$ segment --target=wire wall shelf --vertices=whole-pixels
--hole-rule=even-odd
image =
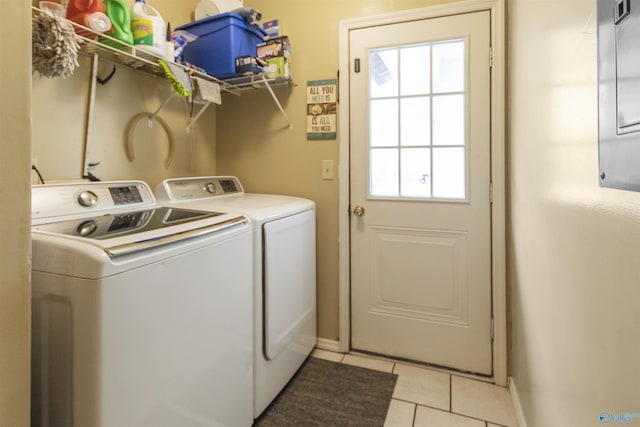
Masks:
[[[107,35],[98,33],[77,23],[60,17],[73,26],[80,41],[80,52],[89,56],[97,55],[100,59],[117,65],[121,65],[153,75],[165,77],[164,72],[158,64],[159,59],[168,62],[165,58],[128,44]],[[183,69],[191,76],[199,77],[219,85],[222,93],[230,93],[238,96],[243,92],[265,89],[271,91],[271,87],[279,87],[296,86],[292,80],[283,78],[268,78],[262,74],[251,75],[222,80],[195,69],[189,68],[179,63],[172,63]],[[36,7],[32,7],[33,17],[46,12]]]

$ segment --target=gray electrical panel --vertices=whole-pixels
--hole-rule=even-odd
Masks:
[[[629,190],[640,191],[640,0],[597,0],[598,24],[598,76],[599,98],[599,178],[601,186]]]

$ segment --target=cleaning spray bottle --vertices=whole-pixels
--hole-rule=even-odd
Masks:
[[[116,39],[127,45],[133,45],[133,35],[131,29],[131,16],[129,7],[124,0],[104,0],[107,15],[110,19],[112,24],[111,28],[105,34]],[[122,45],[106,38],[101,38],[100,41],[105,44],[118,48],[124,48]]]
[[[109,28],[106,17],[104,14],[105,8],[102,0],[68,0],[66,15],[68,19],[86,27],[93,29],[96,32],[101,32],[105,31]],[[84,37],[92,39],[96,37],[94,33],[76,28],[76,33]]]
[[[133,43],[135,47],[143,49],[159,56],[164,57],[165,53],[166,28],[163,20],[157,10],[146,4],[145,0],[137,0],[131,9],[131,27],[133,35]]]

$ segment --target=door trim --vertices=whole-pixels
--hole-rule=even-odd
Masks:
[[[341,71],[339,79],[339,93],[342,106],[339,113],[339,213],[339,351],[347,353],[350,349],[350,275],[350,201],[350,140],[349,31],[357,29],[388,24],[480,11],[489,11],[491,15],[491,38],[492,54],[491,85],[491,174],[493,198],[491,215],[492,263],[492,299],[494,326],[493,357],[493,381],[500,386],[507,386],[507,341],[506,256],[506,204],[505,135],[506,63],[505,0],[469,0],[373,16],[339,21],[339,67]]]

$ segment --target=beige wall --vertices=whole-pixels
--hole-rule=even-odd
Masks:
[[[97,85],[93,121],[89,142],[90,161],[101,162],[93,173],[101,179],[141,179],[154,186],[164,178],[215,173],[215,112],[217,107],[211,106],[195,124],[192,133],[187,132],[186,128],[189,117],[189,105],[178,95],[158,115],[167,122],[175,138],[175,157],[169,169],[164,164],[168,153],[169,141],[160,124],[148,129],[145,119],[139,122],[133,134],[135,161],[130,163],[126,157],[123,142],[124,131],[131,117],[141,112],[155,112],[173,91],[167,80],[130,69],[119,65],[113,79],[105,85]],[[46,181],[77,179],[81,177],[83,170],[84,140],[84,128],[89,90],[91,63],[90,56],[80,55],[80,66],[70,79],[50,79],[33,76],[33,158]],[[156,0],[151,2],[174,27],[190,21],[197,1],[177,2],[166,0]],[[98,71],[99,76],[105,76],[112,70],[112,64],[102,61]]]
[[[512,373],[518,387],[529,426],[596,426],[601,411],[638,413],[638,385],[640,381],[640,347],[638,343],[640,287],[640,193],[600,188],[598,184],[596,1],[572,0],[549,1],[513,0],[509,2],[509,77],[509,131],[510,209],[509,280],[512,290]]]
[[[31,65],[30,40],[30,12],[28,4],[21,2],[7,2],[3,7],[3,13],[0,17],[0,39],[5,41],[3,48],[3,65],[0,69],[0,79],[3,83],[2,96],[3,101],[0,105],[0,121],[2,154],[0,160],[0,233],[2,240],[0,247],[0,426],[27,426],[29,422],[30,310],[30,183],[29,179],[30,133],[30,69]]]
[[[321,338],[338,340],[338,180],[329,181],[321,180],[321,160],[334,160],[336,173],[338,169],[338,141],[306,141],[306,81],[336,78],[338,67],[338,26],[340,20],[438,4],[446,1],[406,0],[402,1],[342,0],[315,1],[283,0],[245,0],[245,6],[255,8],[263,12],[263,21],[278,18],[284,33],[290,37],[293,51],[293,75],[297,87],[275,89],[293,125],[291,130],[287,129],[285,121],[267,92],[236,98],[226,97],[224,106],[217,111],[217,169],[219,173],[237,175],[245,185],[247,191],[285,194],[306,197],[317,203],[318,276],[318,333]]]

